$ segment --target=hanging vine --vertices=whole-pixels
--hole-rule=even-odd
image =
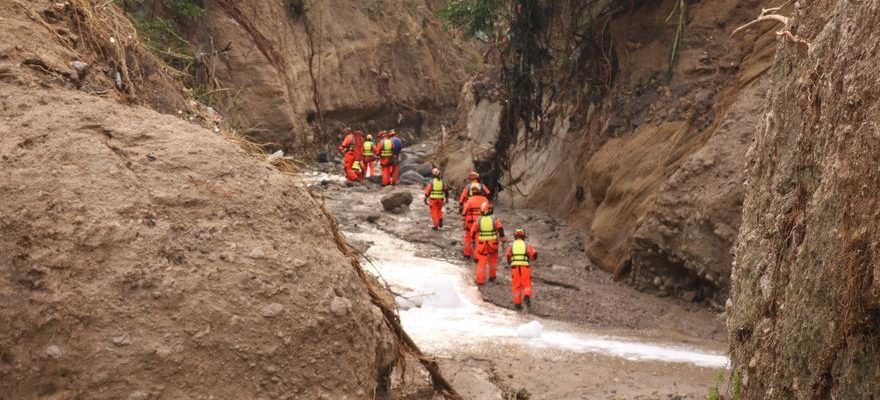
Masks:
[[[308,69],[312,87],[312,99],[315,110],[315,116],[314,123],[320,140],[326,139],[325,130],[325,125],[323,113],[321,106],[321,99],[319,85],[319,78],[316,72],[315,59],[320,50],[316,47],[315,36],[315,30],[307,11],[301,14],[303,21],[304,27],[307,37],[309,50],[308,59]]]

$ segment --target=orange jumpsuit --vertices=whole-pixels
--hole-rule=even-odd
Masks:
[[[485,283],[487,263],[489,268],[488,274],[489,280],[494,281],[497,273],[499,242],[499,236],[503,241],[504,237],[503,227],[499,219],[492,215],[482,215],[472,224],[471,231],[472,237],[476,238],[477,242],[475,253],[477,260],[475,280],[477,284],[481,285]]]
[[[379,150],[375,143],[371,141],[365,141],[363,147],[363,175],[366,177],[372,177],[375,173],[375,159]]]
[[[434,177],[425,189],[425,199],[429,205],[433,226],[435,230],[443,226],[443,207],[447,200],[448,187],[442,179]]]
[[[482,204],[488,202],[487,198],[481,195],[477,195],[469,198],[462,210],[462,214],[464,222],[463,253],[465,257],[471,257],[474,239],[471,230],[473,224],[480,215],[480,208]]]
[[[358,133],[349,133],[338,148],[339,152],[344,153],[343,163],[346,177],[348,181],[358,181],[360,178],[360,174],[352,168],[354,164],[354,162],[361,159],[363,154],[362,135]]]
[[[354,181],[358,179],[352,168],[354,161],[354,153],[353,149],[354,145],[354,135],[351,133],[347,134],[338,148],[339,152],[344,154],[343,163],[345,175],[349,181]]]
[[[394,178],[399,170],[397,157],[394,153],[393,148],[393,141],[389,138],[383,139],[379,148],[380,152],[380,164],[382,168],[382,185],[385,186],[396,183]]]
[[[464,209],[466,203],[470,196],[471,188],[472,185],[475,184],[479,185],[479,191],[481,191],[483,196],[488,198],[491,192],[488,187],[479,182],[480,181],[475,180],[468,183],[464,188],[459,198],[459,203],[460,209]]]
[[[517,239],[506,249],[506,257],[512,269],[512,281],[513,303],[517,305],[522,304],[522,296],[532,298],[532,290],[531,267],[530,262],[537,259],[537,253],[534,247],[530,244],[526,244],[525,239]]]

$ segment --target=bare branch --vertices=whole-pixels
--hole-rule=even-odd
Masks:
[[[810,42],[793,34],[786,28],[791,18],[778,14],[774,14],[786,5],[787,3],[778,7],[763,9],[757,18],[737,28],[731,33],[731,37],[732,37],[741,32],[758,23],[767,21],[779,23],[783,24],[783,28],[776,32],[776,35],[781,37],[790,39],[792,42],[809,46]]]
[[[787,25],[789,21],[789,18],[778,14],[768,14],[768,12],[773,12],[778,11],[779,8],[772,8],[770,9],[763,9],[760,15],[756,19],[745,24],[737,28],[732,32],[731,36],[734,36],[738,33],[752,26],[761,22],[768,21],[772,21]]]

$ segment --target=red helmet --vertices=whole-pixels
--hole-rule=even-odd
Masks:
[[[382,130],[383,131],[379,131],[377,135],[381,138],[384,138],[386,135],[386,131]]]
[[[525,239],[526,237],[526,232],[521,228],[514,230],[514,238],[517,239]]]
[[[395,136],[397,134],[395,130],[392,129],[389,133],[388,131],[388,136]]]
[[[493,211],[493,207],[489,201],[485,202],[481,205],[480,210],[481,214],[486,215],[491,214]]]

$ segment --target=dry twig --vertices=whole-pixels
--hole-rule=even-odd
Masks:
[[[809,46],[810,42],[793,34],[786,28],[791,18],[775,13],[778,11],[785,5],[777,7],[763,9],[757,18],[735,29],[731,34],[732,37],[752,26],[765,21],[781,23],[784,27],[775,33],[779,36],[790,39],[792,42],[802,44]]]

